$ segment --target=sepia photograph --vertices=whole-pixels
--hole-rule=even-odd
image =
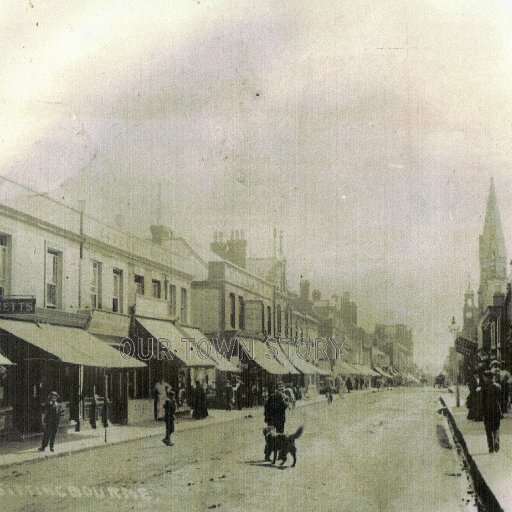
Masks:
[[[512,3],[508,0],[294,0],[3,0],[0,9],[0,510],[8,512],[160,511],[207,512],[512,512],[512,193]]]

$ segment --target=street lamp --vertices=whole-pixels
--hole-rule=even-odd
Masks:
[[[456,378],[456,407],[460,407],[460,391],[459,387],[460,375],[459,376],[460,371],[458,361],[454,361],[457,363]],[[456,324],[455,317],[452,317],[451,323],[449,327],[450,332],[452,335],[454,344],[455,346],[457,335],[460,327]]]

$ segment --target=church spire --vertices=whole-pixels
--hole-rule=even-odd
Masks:
[[[492,176],[491,179],[484,224],[483,231],[479,241],[480,273],[479,303],[481,312],[485,311],[486,307],[493,303],[493,295],[496,293],[502,293],[506,290],[507,267],[507,259],[504,239],[498,207],[495,186]]]
[[[504,247],[504,241],[501,224],[501,221],[498,208],[494,180],[492,176],[491,179],[486,212],[484,225],[483,236],[494,237],[498,241],[503,242]]]

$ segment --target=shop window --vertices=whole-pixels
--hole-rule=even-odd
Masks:
[[[176,298],[176,286],[171,284],[169,288],[169,292],[170,312],[171,316],[176,316],[177,309]]]
[[[123,313],[123,270],[115,268],[113,270],[113,286],[112,311],[114,312]]]
[[[243,330],[244,328],[245,330],[245,311],[244,300],[242,296],[239,296],[239,328]]]
[[[91,286],[90,291],[91,309],[102,309],[102,263],[98,261],[92,261],[92,267]]]
[[[236,324],[236,311],[235,298],[235,294],[231,293],[229,294],[230,314],[230,327],[235,330]]]
[[[159,299],[161,298],[161,281],[159,280],[153,279],[152,281],[153,293],[153,297]]]
[[[136,289],[136,293],[139,295],[144,295],[144,287],[145,289],[144,282],[144,276],[135,274],[134,279]]]
[[[187,323],[188,321],[188,293],[186,288],[181,288],[181,315],[180,317],[181,323]]]
[[[62,293],[61,286],[62,278],[61,280],[62,272],[62,253],[48,249],[46,256],[46,307],[52,309],[56,309],[61,307],[61,301]]]
[[[0,296],[7,295],[10,293],[11,268],[10,259],[10,237],[6,235],[0,235]]]

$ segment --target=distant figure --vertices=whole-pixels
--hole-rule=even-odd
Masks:
[[[489,451],[491,453],[498,452],[500,447],[499,442],[499,432],[501,417],[501,387],[495,380],[496,376],[492,374],[491,370],[484,371],[483,380],[481,385],[483,412],[483,417]]]
[[[154,419],[156,420],[163,419],[164,415],[164,411],[163,406],[165,401],[167,397],[167,390],[171,389],[169,384],[162,379],[161,377],[155,385],[153,394],[154,400]]]
[[[234,399],[234,393],[233,388],[230,381],[228,380],[226,381],[225,390],[225,406],[227,411],[231,411]]]
[[[172,446],[174,444],[171,439],[171,436],[175,429],[174,426],[174,422],[177,406],[175,398],[175,393],[171,388],[167,392],[167,396],[163,406],[165,413],[166,434],[162,442],[168,446]]]
[[[288,403],[291,408],[295,408],[296,403],[296,399],[295,394],[290,384],[289,386],[285,387],[284,392],[284,393],[288,399]]]
[[[285,389],[283,382],[277,382],[277,389],[272,393],[270,395],[265,405],[264,410],[265,423],[276,428],[277,433],[284,433],[284,429],[286,418],[286,410],[288,407],[288,400],[284,393]]]
[[[342,382],[341,384],[341,379],[339,375],[337,375],[334,382],[334,386],[337,393],[340,393]]]
[[[346,381],[346,386],[348,394],[349,393],[353,390],[353,385],[351,380],[349,376]]]
[[[45,406],[45,418],[44,433],[41,446],[38,451],[44,452],[49,443],[50,451],[54,452],[54,443],[60,421],[60,418],[62,414],[62,407],[58,400],[58,392],[52,391],[48,397]]]
[[[259,397],[260,391],[258,382],[254,382],[251,387],[250,396],[250,402],[249,406],[251,407],[260,405],[259,404]]]
[[[324,387],[327,400],[329,404],[332,403],[333,398],[332,391],[332,386],[333,388],[331,377],[327,376],[324,381]]]
[[[195,383],[194,397],[193,418],[196,419],[202,419],[207,417],[208,415],[206,399],[206,395],[204,389],[198,379]]]
[[[237,382],[234,388],[234,392],[236,407],[239,410],[243,409],[244,385],[243,381],[239,378],[237,378]]]

